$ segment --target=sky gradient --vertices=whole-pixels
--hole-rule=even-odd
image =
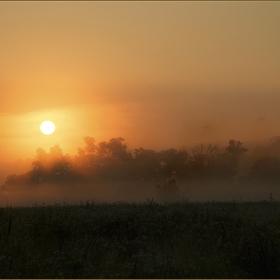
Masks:
[[[0,2],[0,97],[0,152],[1,162],[35,157],[36,149],[41,147],[47,150],[58,143],[65,153],[75,154],[78,147],[83,147],[83,136],[93,136],[98,142],[115,137],[123,137],[132,149],[142,147],[149,149],[180,148],[207,142],[227,143],[230,138],[244,142],[260,140],[280,135],[280,116],[279,112],[280,98],[280,38],[279,34],[280,18],[280,2],[143,2],[8,2]],[[42,134],[39,128],[43,120],[52,120],[56,126],[55,134],[47,136]]]

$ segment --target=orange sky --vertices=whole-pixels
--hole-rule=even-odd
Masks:
[[[280,2],[136,2],[73,2],[0,2],[0,97],[0,161],[33,158],[38,147],[47,149],[59,143],[64,153],[75,154],[78,147],[83,147],[83,136],[93,136],[97,141],[108,140],[113,137],[124,137],[131,149],[140,147],[156,149],[185,147],[194,143],[226,142],[230,139],[248,141],[280,135],[280,115],[279,111],[280,97],[280,38],[279,34],[280,18]],[[39,129],[41,122],[47,119],[52,120],[56,125],[55,133],[48,136],[42,134]]]

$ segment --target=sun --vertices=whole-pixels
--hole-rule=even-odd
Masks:
[[[55,130],[55,126],[53,122],[49,121],[44,121],[40,126],[40,128],[41,132],[47,135],[48,135],[52,134]]]

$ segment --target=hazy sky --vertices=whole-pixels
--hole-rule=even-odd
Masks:
[[[0,1],[0,153],[1,160],[15,160],[19,158],[34,157],[38,146],[47,149],[59,143],[64,153],[76,154],[78,147],[83,147],[83,136],[93,136],[97,141],[108,140],[113,137],[124,137],[131,149],[140,147],[158,149],[174,147],[178,148],[199,143],[217,142],[226,143],[230,139],[240,140],[244,142],[280,135],[280,2],[225,2],[174,2],[126,2],[51,2],[4,2]],[[39,129],[41,122],[47,119],[52,120],[56,125],[55,133],[48,136],[42,134]]]

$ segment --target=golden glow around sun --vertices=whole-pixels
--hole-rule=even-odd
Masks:
[[[40,128],[41,132],[47,135],[48,135],[52,134],[55,130],[55,126],[53,122],[49,121],[44,121],[40,126]]]

